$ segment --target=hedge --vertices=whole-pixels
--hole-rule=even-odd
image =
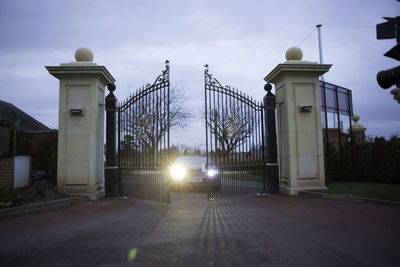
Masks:
[[[353,150],[350,144],[343,145],[341,153],[342,159],[340,159],[340,152],[335,150],[330,143],[328,146],[328,153],[325,153],[325,164],[327,180],[352,181],[359,181],[385,183],[400,184],[400,140],[399,136],[393,136],[389,139],[385,139],[384,137],[367,137],[365,141],[359,144],[353,145]]]

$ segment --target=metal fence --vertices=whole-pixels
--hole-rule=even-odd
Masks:
[[[341,164],[343,163],[343,147],[348,145],[352,157],[353,153],[352,123],[351,118],[353,114],[352,95],[351,90],[326,82],[320,80],[321,94],[321,107],[322,115],[321,113],[324,141],[324,146],[326,178],[327,184],[332,177],[332,164],[331,164],[333,157],[338,157]]]

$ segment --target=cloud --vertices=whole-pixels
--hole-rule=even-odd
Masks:
[[[16,1],[6,0],[0,2],[0,34],[5,37],[0,44],[0,57],[1,99],[13,103],[43,122],[54,125],[57,120],[58,96],[58,81],[47,73],[43,66],[73,61],[75,49],[82,46],[89,47],[94,53],[94,61],[101,65],[105,65],[117,80],[116,95],[121,101],[144,84],[152,83],[164,68],[165,58],[170,60],[172,81],[178,84],[185,84],[189,96],[188,105],[196,109],[202,105],[204,63],[209,64],[211,73],[224,85],[230,84],[259,100],[264,96],[264,77],[279,63],[283,63],[286,49],[300,43],[304,54],[304,60],[318,61],[318,43],[315,24],[323,23],[322,34],[324,61],[334,66],[326,76],[326,80],[352,90],[354,109],[361,117],[360,122],[367,127],[369,133],[387,135],[398,130],[398,105],[387,91],[381,89],[376,85],[375,76],[377,71],[393,67],[399,63],[381,56],[395,44],[395,40],[375,41],[375,24],[382,22],[381,16],[396,16],[399,5],[396,1],[319,1],[315,0],[299,1],[176,1],[119,1],[111,3],[107,1]],[[187,142],[199,137],[194,137],[198,126],[193,124],[187,135]],[[329,25],[350,25],[372,26],[367,28],[338,27]],[[308,39],[303,39],[314,30]]]

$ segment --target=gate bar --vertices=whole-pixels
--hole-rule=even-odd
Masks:
[[[106,116],[106,152],[105,175],[105,197],[116,197],[119,195],[118,186],[118,169],[116,165],[116,112],[117,100],[113,92],[117,87],[112,83],[107,86],[107,87],[110,92],[105,98],[106,106],[105,104]]]

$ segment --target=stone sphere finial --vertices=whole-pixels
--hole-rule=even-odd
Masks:
[[[359,121],[360,117],[359,115],[355,114],[353,114],[352,118],[351,118],[355,124],[356,123]]]
[[[358,123],[360,116],[356,114],[353,114],[353,116],[351,118],[353,122],[351,127],[351,131],[355,133],[362,133],[362,140],[364,140],[364,134],[367,129],[362,125]],[[356,136],[356,143],[359,143],[361,139],[358,138],[361,138]],[[349,132],[350,132],[350,127],[346,130]]]
[[[75,53],[75,58],[77,62],[92,62],[93,60],[93,54],[91,50],[87,48],[83,47],[82,47],[78,49],[77,49]]]
[[[301,49],[297,47],[290,47],[286,52],[285,56],[287,61],[294,60],[300,61],[302,59],[303,55],[303,53]]]

